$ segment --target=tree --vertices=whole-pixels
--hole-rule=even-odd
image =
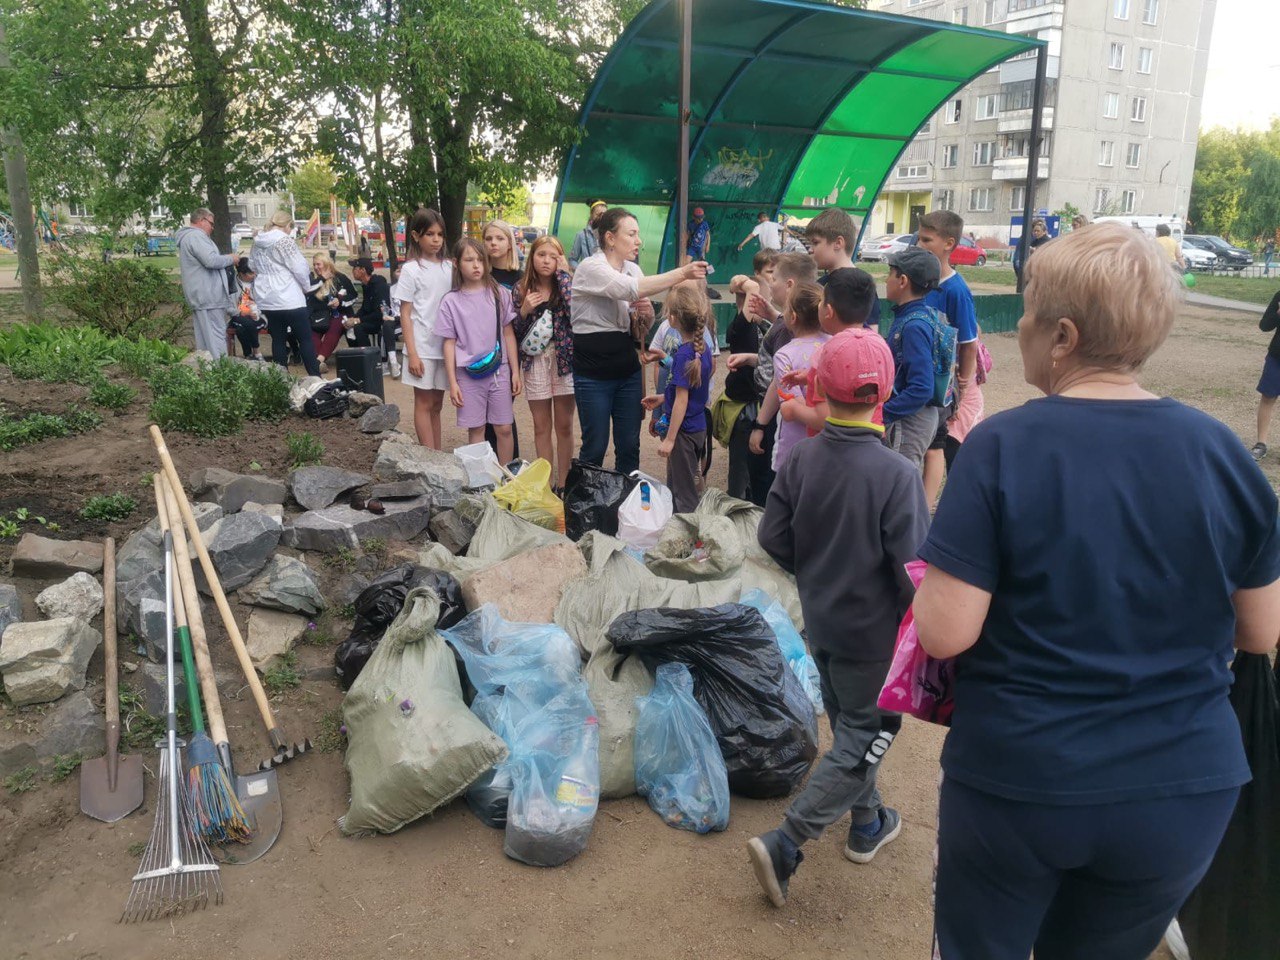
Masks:
[[[8,196],[7,205],[12,212],[16,247],[18,254],[25,315],[37,320],[42,314],[42,303],[37,245],[29,185],[25,148],[19,131],[14,127],[0,126],[0,156],[3,160],[3,184]],[[0,18],[0,69],[10,68],[4,21]]]
[[[330,198],[334,195],[337,184],[337,178],[329,158],[323,155],[316,155],[303,162],[286,180],[286,187],[298,209],[309,215],[312,210],[320,209],[322,221],[327,222],[330,214]]]
[[[1210,234],[1230,233],[1239,218],[1244,199],[1246,171],[1244,156],[1248,145],[1249,134],[1217,128],[1202,134],[1199,141],[1188,215],[1197,231]]]
[[[532,197],[526,183],[517,181],[498,185],[490,189],[478,191],[476,198],[477,202],[491,207],[495,218],[500,218],[511,222],[513,226],[523,225],[529,218]]]

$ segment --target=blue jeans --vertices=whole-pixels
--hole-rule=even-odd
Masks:
[[[639,468],[640,429],[643,418],[642,397],[642,372],[638,369],[633,375],[620,379],[595,379],[575,374],[574,380],[576,404],[582,432],[580,459],[601,467],[609,443],[611,423],[615,453],[615,470],[627,475]]]

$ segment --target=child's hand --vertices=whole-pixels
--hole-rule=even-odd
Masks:
[[[791,387],[806,386],[808,379],[808,371],[807,370],[793,370],[783,374],[780,378],[780,386]]]
[[[411,376],[418,378],[424,377],[425,372],[425,365],[423,360],[416,355],[408,359],[408,370]]]
[[[753,316],[757,319],[773,319],[774,313],[769,303],[758,293],[754,293],[748,296],[746,304],[746,312],[749,317]]]
[[[675,438],[669,435],[659,446],[658,453],[663,458],[669,458],[674,450],[675,442]]]
[[[521,373],[517,370],[513,370],[511,378],[512,397],[517,397],[521,394],[523,387]]]
[[[463,394],[459,385],[456,382],[450,386],[450,398],[453,405],[458,408],[462,407],[464,403]]]
[[[647,364],[650,363],[660,363],[666,358],[666,354],[663,350],[656,348],[650,348],[643,351],[643,362]]]
[[[730,371],[735,371],[743,367],[753,365],[758,359],[757,354],[743,353],[737,353],[729,355],[726,361],[727,366]]]
[[[749,450],[752,454],[759,455],[764,455],[763,441],[764,437],[764,429],[758,426],[753,429],[749,439]]]
[[[526,317],[530,315],[539,307],[546,303],[549,299],[546,293],[541,290],[534,290],[525,294],[521,304],[521,313]]]
[[[641,402],[645,409],[651,411],[656,410],[664,401],[664,395],[660,394],[656,394],[643,397]]]
[[[657,419],[655,415],[654,417],[650,418],[648,425],[648,433],[655,438],[659,436],[657,428]]]

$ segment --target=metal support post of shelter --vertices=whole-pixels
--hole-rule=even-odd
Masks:
[[[1020,266],[1025,267],[1029,250],[1032,219],[1036,210],[1036,186],[1040,156],[1040,142],[1042,133],[1044,100],[1047,70],[1047,46],[1042,46],[1037,50],[1035,81],[1034,85],[1030,137],[1028,149],[1028,164],[1024,200],[1022,229],[1015,260]],[[1022,278],[1023,270],[1019,269],[1017,291],[1022,294],[1025,284]]]
[[[680,0],[682,19],[680,46],[680,59],[681,69],[679,110],[680,126],[678,142],[678,193],[677,202],[678,224],[677,229],[678,245],[676,263],[679,267],[688,248],[690,139],[689,132],[691,117],[691,76],[693,33],[692,0]]]

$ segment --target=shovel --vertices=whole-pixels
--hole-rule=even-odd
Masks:
[[[185,608],[197,673],[208,719],[209,732],[219,758],[232,780],[235,794],[252,827],[252,835],[247,841],[230,844],[213,844],[210,848],[214,858],[224,863],[250,863],[265,854],[276,842],[282,826],[282,806],[276,771],[259,771],[243,777],[235,774],[223,715],[195,585],[195,579],[186,538],[179,523],[173,523],[172,530],[177,578]],[[171,485],[166,479],[157,478],[157,486],[164,489],[162,516],[172,520],[179,518],[179,510]]]
[[[142,758],[138,756],[119,756],[119,704],[115,596],[115,546],[112,537],[104,540],[104,667],[106,734],[106,756],[84,761],[80,767],[80,803],[83,814],[105,822],[116,822],[135,810],[142,804],[144,796],[144,778]]]

